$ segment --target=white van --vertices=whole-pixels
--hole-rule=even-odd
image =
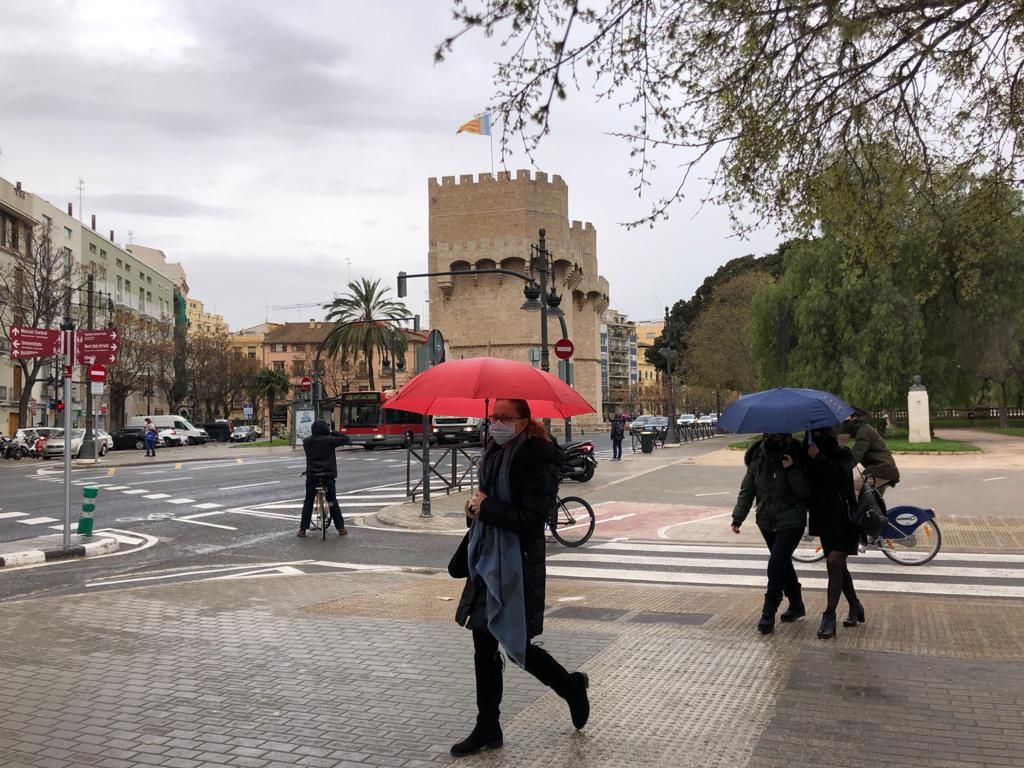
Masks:
[[[206,442],[208,438],[206,431],[196,427],[183,417],[172,415],[154,415],[150,416],[137,416],[129,418],[127,426],[140,428],[144,427],[147,417],[159,430],[172,429],[180,436],[185,436],[183,441],[191,445],[201,444]]]

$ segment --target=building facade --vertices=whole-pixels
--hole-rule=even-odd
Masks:
[[[608,307],[608,282],[598,273],[597,234],[593,224],[569,220],[568,187],[562,177],[520,170],[513,177],[510,173],[453,176],[427,180],[429,220],[428,271],[449,271],[467,274],[429,279],[430,322],[447,340],[452,357],[496,356],[528,363],[540,342],[539,314],[520,311],[525,282],[513,276],[473,272],[498,267],[525,274],[530,271],[531,247],[537,243],[539,228],[546,230],[546,245],[552,267],[551,284],[563,298],[561,305],[569,337],[574,342],[574,386],[598,413],[573,419],[586,427],[601,420],[601,371],[599,345],[600,314]],[[551,344],[563,335],[558,319],[549,318],[548,337]],[[557,372],[557,359],[549,348],[552,372]]]
[[[654,349],[656,341],[663,331],[664,325],[663,319],[637,321],[636,326],[637,346],[638,350],[637,359],[638,380],[635,397],[637,413],[664,415],[666,395],[663,377],[659,369],[647,361],[647,350]]]
[[[638,382],[638,348],[636,330],[636,324],[626,316],[614,310],[609,309],[602,313],[600,332],[602,399],[604,416],[607,420],[618,413],[631,413],[636,410],[635,395]]]
[[[228,327],[222,315],[206,312],[202,301],[191,298],[186,298],[186,315],[188,322],[188,334],[216,335],[228,333]]]

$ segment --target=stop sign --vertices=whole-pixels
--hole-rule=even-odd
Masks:
[[[571,358],[574,352],[574,346],[571,340],[563,338],[555,343],[554,348],[555,353],[558,358],[564,360]]]
[[[309,377],[302,377],[300,386],[303,392],[311,390],[312,381]]]
[[[103,365],[96,363],[89,367],[88,372],[89,381],[96,383],[104,383],[106,378],[106,370]]]

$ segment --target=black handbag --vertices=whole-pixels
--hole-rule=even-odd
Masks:
[[[887,512],[884,502],[876,489],[869,487],[864,487],[858,500],[856,507],[850,507],[849,516],[852,523],[862,532],[871,537],[876,537],[882,532],[888,523]]]
[[[469,578],[468,553],[468,546],[470,533],[467,531],[451,559],[448,565],[448,572],[451,577],[456,579]]]

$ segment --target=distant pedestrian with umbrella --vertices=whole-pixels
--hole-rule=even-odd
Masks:
[[[819,538],[825,556],[828,575],[827,602],[817,633],[823,640],[836,635],[836,612],[841,596],[845,595],[849,605],[849,614],[843,625],[852,628],[865,621],[864,609],[858,598],[847,564],[847,557],[858,554],[861,535],[860,531],[850,520],[849,511],[856,503],[852,473],[854,457],[848,448],[840,446],[835,428],[828,427],[811,430],[811,440],[807,446],[808,474],[811,483],[812,495],[809,507],[810,514],[809,533]]]
[[[451,755],[460,756],[503,746],[500,718],[503,663],[498,649],[501,645],[508,657],[566,700],[574,727],[583,728],[589,718],[588,676],[581,672],[569,673],[557,660],[530,640],[542,633],[545,593],[545,527],[551,510],[555,507],[559,476],[560,457],[543,426],[532,419],[529,404],[524,400],[497,399],[489,419],[489,436],[480,461],[480,489],[467,501],[465,509],[470,530],[448,568],[452,576],[467,578],[456,614],[458,623],[472,630],[478,716],[475,727],[467,737],[450,748]]]
[[[732,516],[732,531],[738,534],[755,501],[757,505],[756,522],[770,553],[767,569],[767,584],[761,616],[756,628],[763,634],[773,633],[775,625],[775,616],[784,596],[789,600],[788,608],[780,617],[783,622],[793,622],[806,614],[800,584],[791,558],[803,536],[807,518],[807,501],[811,495],[811,488],[804,471],[801,445],[788,433],[768,433],[745,453],[746,471]]]
[[[745,456],[747,470],[733,514],[732,529],[737,534],[755,499],[757,503],[756,521],[771,552],[768,567],[768,586],[758,630],[765,634],[774,631],[775,614],[784,594],[789,600],[789,607],[779,618],[786,623],[806,615],[801,589],[792,561],[792,555],[798,545],[807,522],[807,505],[812,496],[812,486],[805,473],[805,451],[792,437],[793,432],[836,426],[853,413],[854,409],[835,395],[819,390],[795,388],[776,388],[742,396],[727,407],[719,420],[719,427],[732,433],[761,432],[764,438],[748,450]]]

